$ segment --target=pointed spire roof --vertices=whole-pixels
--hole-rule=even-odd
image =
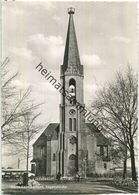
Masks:
[[[71,7],[68,10],[69,17],[69,21],[67,35],[66,44],[65,48],[64,59],[63,64],[65,69],[66,69],[70,67],[76,67],[80,66],[80,59],[79,54],[77,41],[76,36],[74,24],[73,15],[75,13],[75,9]]]

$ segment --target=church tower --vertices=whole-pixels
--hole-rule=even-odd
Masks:
[[[33,150],[32,169],[37,176],[53,176],[59,172],[60,172],[63,177],[70,177],[74,176],[78,172],[81,177],[85,177],[94,174],[98,173],[99,174],[108,173],[112,167],[110,158],[109,151],[110,146],[109,141],[98,128],[95,124],[88,120],[91,115],[85,108],[83,96],[83,89],[84,71],[83,65],[81,65],[77,42],[73,17],[75,13],[75,9],[71,7],[68,9],[69,19],[67,34],[63,63],[61,66],[61,72],[60,76],[61,84],[56,83],[60,88],[59,92],[61,93],[61,101],[59,106],[60,110],[60,123],[50,123],[36,141],[33,145]],[[43,71],[47,69],[42,69],[39,63],[39,69]]]
[[[82,175],[82,164],[85,157],[87,157],[86,141],[86,137],[84,131],[85,121],[83,115],[77,107],[76,102],[79,102],[81,106],[84,106],[83,91],[83,78],[84,80],[83,66],[81,65],[76,36],[73,17],[75,10],[74,8],[70,7],[68,10],[69,17],[69,21],[67,34],[65,50],[63,64],[61,67],[61,84],[63,88],[63,93],[61,94],[60,115],[60,127],[59,140],[58,159],[57,170],[64,176],[73,176],[77,172]],[[66,98],[66,94],[70,94],[70,98]]]

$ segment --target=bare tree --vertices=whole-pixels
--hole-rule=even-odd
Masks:
[[[32,154],[30,150],[31,148],[32,141],[33,139],[42,128],[42,126],[36,122],[36,121],[40,115],[42,113],[35,113],[35,114],[31,112],[26,113],[22,118],[22,121],[20,125],[21,125],[21,131],[18,137],[18,140],[17,138],[15,143],[14,143],[17,147],[17,151],[21,151],[24,156],[26,156],[26,170],[28,174],[29,166],[29,159],[31,154]]]
[[[103,130],[107,135],[112,136],[114,140],[120,144],[120,146],[122,146],[125,151],[125,156],[126,158],[127,150],[129,150],[131,159],[131,166],[132,178],[135,182],[137,180],[135,162],[135,153],[134,142],[136,134],[137,128],[137,120],[138,122],[137,113],[137,79],[132,70],[129,66],[128,69],[126,73],[124,74],[120,73],[120,72],[116,74],[116,78],[114,82],[110,84],[109,85],[98,92],[96,100],[93,103],[92,108],[97,111],[97,115],[94,116],[98,119],[98,121],[102,124],[104,128]]]
[[[38,108],[40,104],[35,104],[30,100],[31,88],[29,88],[25,90],[17,88],[13,83],[18,75],[18,73],[14,73],[10,74],[9,67],[8,68],[9,61],[10,61],[8,57],[1,63],[1,69],[2,75],[1,73],[2,79],[1,91],[2,93],[2,126],[1,124],[2,140],[6,143],[13,143],[14,140],[15,142],[15,137],[18,137],[19,135],[22,131],[21,124],[20,125],[22,117],[26,115],[27,113],[32,112],[37,108]]]
[[[114,164],[119,167],[119,164],[120,166],[122,162],[123,164],[123,176],[122,174],[123,179],[125,179],[127,175],[127,160],[129,157],[127,147],[124,146],[118,142],[116,141],[118,140],[114,141],[112,139],[111,143],[110,152],[111,159],[113,164]]]
[[[6,58],[2,64],[1,63],[2,75],[2,84],[1,88],[2,94],[2,127],[1,125],[2,133],[2,140],[4,144],[9,144],[7,145],[12,147],[12,149],[10,155],[15,155],[19,154],[21,157],[21,154],[24,160],[26,157],[26,171],[28,174],[29,168],[29,159],[32,154],[31,146],[32,142],[33,139],[38,132],[39,131],[41,131],[43,126],[38,123],[37,120],[41,113],[38,110],[42,104],[35,104],[33,100],[30,98],[31,92],[31,88],[29,88],[25,90],[21,89],[21,90],[15,85],[14,84],[15,79],[18,75],[18,73],[13,74],[15,73],[10,74],[9,67],[8,68],[9,58]]]

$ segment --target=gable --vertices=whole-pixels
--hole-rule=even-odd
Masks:
[[[44,131],[43,133],[44,133],[47,138],[48,141],[53,140],[57,140],[58,138],[59,127],[59,123],[50,123]]]
[[[59,125],[59,123],[50,123],[40,136],[38,138],[33,145],[33,146],[36,145],[42,145],[47,141],[54,140],[58,140]]]
[[[34,143],[33,146],[36,145],[45,145],[46,143],[47,138],[43,132]]]
[[[94,133],[95,136],[97,141],[97,145],[109,145],[109,143],[108,139],[104,136],[102,132],[100,132],[94,124],[90,123],[86,123],[86,128],[87,126],[88,130],[89,128],[93,135]]]

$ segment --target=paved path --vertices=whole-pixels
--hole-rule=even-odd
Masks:
[[[123,190],[117,189],[113,187],[108,186],[99,182],[89,182],[87,183],[71,183],[61,184],[63,183],[57,184],[45,184],[45,186],[43,187],[32,187],[34,188],[28,187],[18,187],[12,186],[8,188],[6,187],[4,190],[4,194],[11,195],[20,195],[24,194],[28,195],[35,194],[33,195],[50,194],[58,194],[62,195],[73,194],[75,193],[79,195],[84,194],[89,195],[98,194],[102,194],[121,193],[130,193],[128,192]]]

